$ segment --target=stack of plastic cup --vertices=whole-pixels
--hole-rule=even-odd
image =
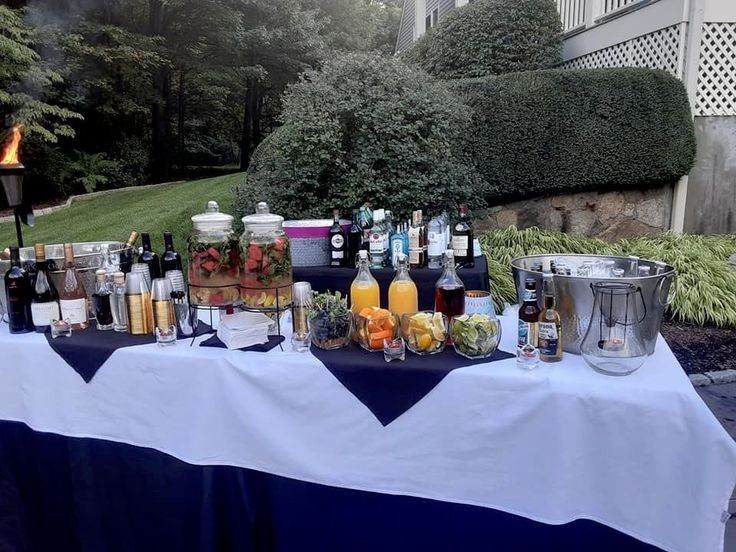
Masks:
[[[190,307],[187,296],[186,287],[183,274],[181,270],[172,270],[166,272],[166,279],[170,282],[172,291],[171,295],[174,309],[177,327],[178,335],[182,337],[187,337],[193,335],[197,329],[198,317],[198,312]]]
[[[311,286],[309,282],[294,282],[293,287],[292,316],[293,331],[291,340],[293,350],[300,352],[305,352],[309,349],[311,342],[311,335],[309,331],[308,320],[308,309],[312,302],[313,295]]]
[[[151,290],[152,283],[150,270],[147,264],[141,263],[133,263],[131,269],[131,273],[138,273],[142,274],[147,284],[149,290]]]
[[[165,276],[171,283],[173,292],[186,292],[186,287],[182,270],[170,270],[166,272]]]

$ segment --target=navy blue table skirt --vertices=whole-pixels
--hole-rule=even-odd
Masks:
[[[306,281],[310,282],[314,291],[323,292],[328,290],[337,291],[348,294],[350,286],[357,273],[357,269],[322,267],[294,267],[293,272],[294,281]],[[411,269],[410,274],[417,285],[419,293],[419,310],[434,310],[434,286],[442,271],[425,269]],[[458,269],[458,275],[464,283],[466,290],[477,290],[490,291],[487,260],[483,257],[476,257],[474,267]],[[381,302],[383,306],[388,306],[388,288],[395,275],[394,269],[371,270],[381,287]]]
[[[415,498],[342,489],[307,483],[241,468],[192,466],[158,451],[94,439],[72,438],[36,432],[21,423],[0,422],[0,551],[129,551],[133,552],[234,551],[364,552],[421,551],[652,551],[656,549],[587,519],[559,526],[543,524],[489,509]]]

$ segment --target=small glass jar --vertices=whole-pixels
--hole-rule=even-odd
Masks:
[[[283,217],[269,212],[268,205],[264,202],[259,202],[255,214],[243,217],[244,231],[240,241],[244,259],[243,269],[240,280],[240,290],[242,302],[246,307],[270,310],[283,310],[291,306],[293,275],[289,240],[283,229]]]
[[[193,232],[189,240],[189,262],[188,277],[190,288],[190,302],[195,305],[220,306],[234,305],[239,302],[240,294],[238,286],[240,278],[241,255],[237,236],[233,229],[233,216],[220,212],[216,202],[212,201],[208,203],[206,212],[192,216]]]

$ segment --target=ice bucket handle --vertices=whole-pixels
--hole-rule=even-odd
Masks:
[[[673,288],[676,291],[677,280],[676,273],[672,273],[672,284],[668,291],[668,295],[665,299],[665,301],[662,300],[662,289],[664,284],[667,280],[668,276],[663,276],[658,282],[655,289],[655,293],[657,301],[661,307],[668,307],[672,303],[674,295]]]

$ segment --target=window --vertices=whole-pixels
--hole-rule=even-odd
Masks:
[[[434,8],[430,14],[426,16],[425,21],[425,27],[428,31],[431,27],[432,28],[437,26],[438,22],[439,13],[438,8]]]

